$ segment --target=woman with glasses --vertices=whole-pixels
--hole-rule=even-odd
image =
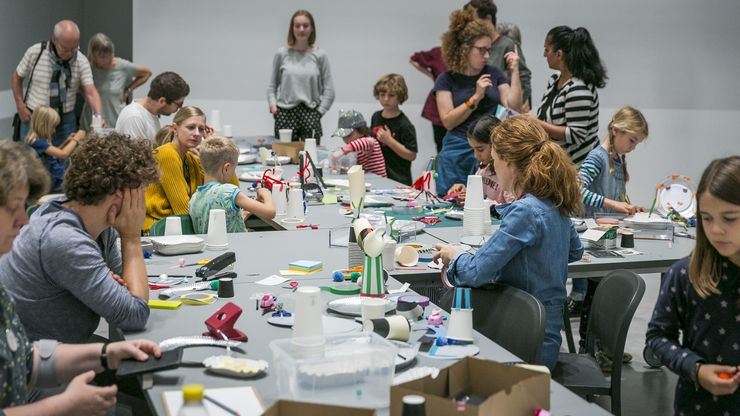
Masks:
[[[447,130],[437,164],[436,192],[444,196],[453,183],[466,183],[468,175],[476,170],[476,160],[466,138],[466,132],[469,126],[485,115],[494,114],[498,105],[515,109],[519,109],[522,103],[521,85],[519,77],[519,58],[516,52],[506,54],[506,61],[511,74],[511,81],[499,70],[488,65],[491,51],[493,32],[491,24],[475,17],[473,10],[462,11],[457,9],[450,16],[449,30],[442,36],[442,56],[449,70],[438,77],[433,88],[441,121]]]
[[[92,36],[88,44],[87,56],[91,67],[93,79],[101,99],[103,118],[109,127],[115,127],[119,114],[130,98],[133,90],[146,83],[152,73],[150,69],[142,65],[135,64],[125,59],[115,56],[114,45],[111,39],[103,33],[98,33]],[[86,103],[83,109],[80,123],[82,128],[89,131],[91,126],[95,127],[90,106]]]

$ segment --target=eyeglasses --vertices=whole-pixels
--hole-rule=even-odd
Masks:
[[[175,105],[177,110],[178,110],[183,107],[184,103],[184,100],[179,100],[181,101],[170,101],[169,104],[173,104]]]
[[[477,49],[481,55],[485,56],[486,54],[490,56],[492,52],[492,48],[488,47],[488,48],[480,46],[477,46],[473,45],[473,48]]]
[[[67,47],[63,45],[59,42],[59,41],[55,40],[53,41],[55,48],[56,48],[58,53],[73,53],[79,50],[79,44],[75,45],[72,47]]]

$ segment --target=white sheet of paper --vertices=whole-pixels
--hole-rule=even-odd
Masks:
[[[205,390],[205,395],[227,406],[243,416],[257,416],[262,415],[264,409],[254,387],[230,387],[228,388],[214,388]],[[173,391],[167,391],[162,393],[165,410],[168,415],[177,415],[183,404],[182,392],[178,390]],[[209,416],[232,416],[228,412],[207,400],[203,400]]]
[[[388,292],[390,294],[405,293],[410,287],[410,283],[407,282],[403,284],[401,288],[397,289],[389,289]]]
[[[272,286],[279,285],[283,283],[288,280],[282,277],[276,275],[272,275],[265,278],[255,282],[256,283],[261,285],[265,285]]]
[[[608,230],[596,229],[589,229],[582,233],[580,237],[583,240],[591,241],[594,242],[599,241]]]
[[[588,229],[599,228],[599,226],[593,218],[587,218],[583,221],[585,221],[585,225],[586,225]]]

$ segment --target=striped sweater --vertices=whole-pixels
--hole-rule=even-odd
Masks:
[[[626,194],[625,169],[622,156],[617,155],[613,162],[614,171],[610,173],[610,157],[608,151],[602,146],[597,146],[581,164],[579,173],[582,181],[581,190],[583,196],[582,200],[586,210],[586,216],[591,217],[598,212],[612,212],[612,210],[603,207],[606,198],[621,202],[629,202]]]
[[[357,163],[363,166],[363,170],[373,173],[382,177],[387,177],[385,161],[379,142],[375,139],[371,137],[363,137],[352,141],[341,148],[343,153],[356,152],[357,154]]]
[[[564,140],[556,140],[569,155],[576,165],[580,165],[591,150],[598,146],[598,123],[599,109],[598,94],[595,86],[586,84],[581,80],[574,77],[568,80],[559,91],[554,91],[557,87],[559,75],[555,73],[549,80],[547,90],[544,95],[538,111],[538,118],[552,124],[566,127]],[[555,94],[555,98],[548,101],[549,94]]]

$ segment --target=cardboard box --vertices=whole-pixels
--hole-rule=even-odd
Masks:
[[[283,400],[278,400],[263,413],[263,416],[372,416],[376,415],[375,409],[354,408],[330,405],[311,403],[307,403]]]
[[[423,395],[426,399],[426,416],[456,415],[475,416],[492,415],[531,416],[536,409],[550,409],[550,376],[546,373],[471,357],[467,357],[442,370],[437,378],[433,380],[430,376],[391,387],[391,416],[402,416],[402,397],[409,394]],[[464,412],[458,412],[456,403],[450,398],[462,395],[470,396],[481,400],[472,400],[468,403]]]
[[[301,141],[297,142],[291,142],[287,143],[281,142],[276,142],[272,144],[272,149],[276,155],[281,156],[287,156],[291,158],[291,162],[289,163],[296,164],[299,162],[299,152],[304,150],[304,142]]]

